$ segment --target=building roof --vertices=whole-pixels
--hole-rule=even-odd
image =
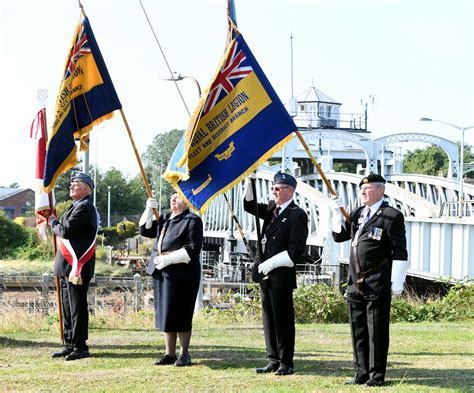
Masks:
[[[25,188],[8,188],[0,187],[0,200],[3,200],[11,197],[15,195],[25,191],[29,190],[31,189]]]
[[[307,89],[296,97],[298,102],[300,103],[305,102],[320,102],[333,104],[338,105],[343,105],[319,90],[313,86]]]

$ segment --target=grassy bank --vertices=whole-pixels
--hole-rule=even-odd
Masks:
[[[295,365],[296,374],[288,377],[255,374],[254,368],[265,364],[263,333],[258,323],[232,324],[198,316],[195,321],[191,352],[194,365],[188,368],[179,368],[171,366],[157,367],[151,364],[163,352],[164,346],[161,333],[154,331],[151,313],[139,313],[125,318],[111,313],[92,317],[89,343],[93,357],[75,362],[67,362],[49,357],[50,352],[59,347],[56,323],[47,317],[22,315],[13,314],[0,316],[0,390],[5,391],[168,391],[229,391],[308,392],[361,391],[374,389],[346,386],[341,384],[352,376],[350,337],[348,324],[317,324],[297,326]],[[448,392],[469,391],[474,385],[474,331],[472,322],[460,323],[394,323],[391,328],[391,344],[389,357],[388,386],[383,390],[397,392],[443,391]]]

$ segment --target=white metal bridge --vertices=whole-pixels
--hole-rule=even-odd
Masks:
[[[410,275],[431,279],[474,279],[474,213],[470,202],[462,203],[463,217],[456,217],[461,214],[458,207],[459,187],[457,180],[439,178],[428,176],[399,174],[386,176],[388,182],[385,195],[386,201],[403,212],[405,216],[409,257],[411,264]],[[349,243],[335,244],[330,233],[331,213],[329,194],[324,184],[316,173],[298,178],[298,184],[295,195],[295,202],[307,212],[309,219],[309,232],[308,245],[321,247],[323,251],[323,264],[332,266],[349,257]],[[233,235],[238,241],[241,237],[233,221],[224,197],[221,195],[212,202],[203,217],[205,228],[205,236],[226,239]],[[347,212],[359,205],[358,186],[362,176],[353,174],[330,172],[326,175],[337,193],[343,199]],[[243,211],[243,182],[226,194],[248,240],[256,240],[255,223],[254,217]],[[257,176],[257,200],[264,202],[272,199],[271,188],[272,172],[258,171]],[[464,183],[464,199],[474,200],[474,187]],[[454,213],[454,216],[439,215],[445,203],[451,204],[448,213]]]

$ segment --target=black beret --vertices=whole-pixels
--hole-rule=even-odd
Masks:
[[[369,175],[363,178],[359,184],[359,188],[361,188],[363,184],[374,183],[380,183],[385,184],[386,182],[386,180],[381,176],[377,174],[369,174]]]
[[[84,173],[79,172],[74,174],[73,175],[71,178],[71,182],[82,182],[88,184],[91,190],[95,189],[94,188],[94,182],[90,176]]]
[[[273,179],[273,184],[285,184],[290,186],[294,188],[296,188],[297,182],[297,180],[291,175],[285,173],[279,172],[277,173],[276,173]]]

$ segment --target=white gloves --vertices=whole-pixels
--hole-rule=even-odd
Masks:
[[[342,199],[338,197],[333,197],[332,199],[331,197],[332,213],[332,231],[335,233],[339,233],[341,232],[342,222],[342,216],[340,208],[345,206],[344,205]]]
[[[393,295],[400,295],[402,292],[404,288],[404,284],[402,283],[393,282],[391,285],[391,290]]]
[[[156,267],[156,269],[161,270],[166,267],[172,264],[184,263],[188,263],[191,259],[185,248],[181,248],[181,249],[171,252],[165,255],[156,256],[153,261]]]
[[[158,202],[153,198],[149,198],[146,202],[146,207],[139,221],[139,226],[143,226],[145,223],[145,228],[147,229],[151,228],[153,219],[154,219],[154,214],[153,209],[158,209]]]
[[[397,260],[393,260],[392,264],[391,279],[392,283],[391,286],[392,294],[397,295],[401,294],[404,288],[404,284],[407,272],[410,265],[410,261]]]
[[[271,271],[276,268],[281,267],[292,267],[295,265],[289,256],[288,251],[283,251],[258,265],[258,270],[260,274],[267,275]]]
[[[251,183],[253,179],[256,179],[256,175],[255,173],[251,173],[248,177],[245,182],[244,189],[245,187],[245,200],[248,201],[252,201],[253,199],[253,192]]]

